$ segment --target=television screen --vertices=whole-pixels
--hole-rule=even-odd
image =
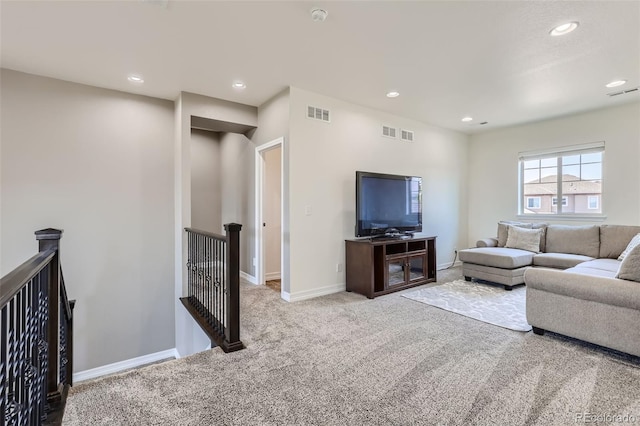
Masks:
[[[397,235],[403,233],[422,232],[422,177],[394,175],[357,171],[356,176],[356,236],[360,237],[380,235]]]

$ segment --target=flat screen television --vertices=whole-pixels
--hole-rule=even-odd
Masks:
[[[381,236],[396,236],[422,231],[422,177],[384,174],[360,171],[356,171],[356,237]]]

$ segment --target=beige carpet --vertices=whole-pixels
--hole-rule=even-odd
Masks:
[[[272,289],[242,285],[242,339],[248,348],[228,355],[217,349],[74,386],[63,423],[69,425],[501,425],[555,425],[574,424],[577,417],[585,413],[607,415],[633,415],[640,423],[640,361],[550,334],[543,336],[511,331],[413,301],[396,293],[371,300],[356,294],[345,292],[298,303],[284,303]],[[461,278],[459,269],[439,274],[440,280]]]

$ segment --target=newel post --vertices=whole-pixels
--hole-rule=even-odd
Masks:
[[[58,374],[59,370],[59,330],[60,282],[60,254],[59,249],[62,230],[48,228],[34,232],[39,245],[39,251],[55,250],[55,254],[49,266],[48,281],[48,306],[49,318],[47,330],[48,338],[48,365],[46,382],[47,396],[48,402],[58,402],[61,398],[61,390],[59,386]]]
[[[240,267],[239,263],[240,251],[240,240],[239,236],[242,225],[235,223],[224,224],[227,241],[227,248],[226,259],[228,275],[228,285],[226,297],[227,313],[225,332],[225,338],[223,344],[223,350],[226,352],[238,351],[244,347],[240,339],[240,291],[239,287],[240,279]]]

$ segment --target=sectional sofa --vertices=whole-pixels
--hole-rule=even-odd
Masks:
[[[640,284],[638,274],[640,247],[633,249],[634,244],[640,243],[640,226],[605,225],[575,226],[500,222],[497,237],[478,241],[475,248],[460,251],[460,258],[463,263],[463,273],[468,281],[474,278],[502,284],[509,290],[514,286],[527,283],[526,303],[527,319],[536,334],[542,334],[547,330],[618,350],[640,357]],[[512,234],[525,237],[509,238]],[[630,257],[623,262],[623,256]],[[620,275],[624,265],[625,273]],[[632,272],[628,273],[629,268],[634,268]]]

